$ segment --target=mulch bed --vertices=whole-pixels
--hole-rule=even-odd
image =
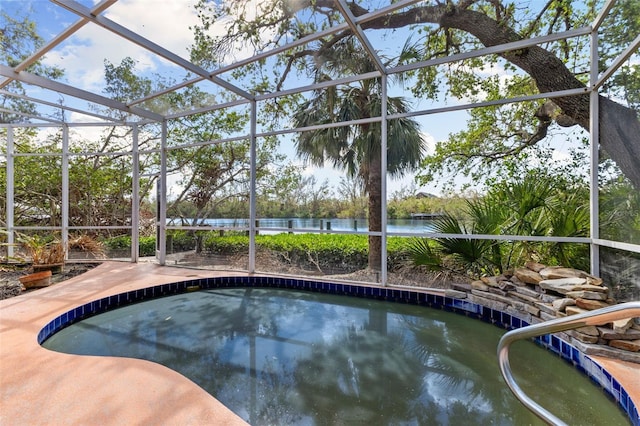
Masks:
[[[39,290],[36,288],[26,290],[19,281],[20,277],[27,275],[33,272],[30,264],[4,264],[0,266],[0,300],[11,298],[29,292]],[[65,265],[62,272],[52,275],[51,282],[52,285],[66,280],[79,275],[90,270],[99,265],[99,263],[70,263]]]
[[[310,271],[284,261],[276,256],[261,254],[256,261],[256,266],[259,271],[317,278],[348,280],[374,283],[379,281],[379,273],[365,269],[339,274],[332,271]],[[450,287],[451,282],[462,282],[469,278],[425,271],[414,268],[403,268],[402,270],[390,271],[388,275],[388,281],[393,284],[415,287],[446,288]],[[0,264],[0,301],[39,289],[25,289],[19,281],[19,277],[29,274],[33,272],[30,264]],[[180,253],[182,254],[169,256],[167,264],[206,269],[212,269],[212,263],[216,263],[210,257],[198,255],[194,253]],[[92,269],[101,263],[66,263],[61,273],[53,274],[51,280],[52,285],[79,275]],[[220,266],[233,269],[244,270],[248,264],[248,258],[244,256],[231,256],[219,261]]]

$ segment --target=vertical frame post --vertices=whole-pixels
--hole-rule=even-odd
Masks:
[[[61,235],[63,247],[68,247],[69,235],[69,191],[70,187],[69,182],[69,126],[65,123],[62,127],[62,155],[61,159],[62,163],[62,170],[61,217]],[[68,251],[65,251],[65,258],[68,258]]]
[[[132,124],[132,194],[131,203],[131,259],[132,263],[137,263],[139,259],[139,227],[140,191],[140,180],[139,157],[139,129],[138,124]]]
[[[157,214],[158,220],[157,228],[158,227],[157,237],[158,249],[157,255],[159,264],[163,266],[166,264],[166,229],[167,185],[167,123],[164,119],[161,124],[162,128],[161,135],[161,149],[159,185],[157,208],[159,209]]]
[[[249,209],[249,260],[248,269],[249,273],[254,273],[255,269],[256,247],[255,243],[256,227],[256,190],[257,186],[256,182],[257,174],[256,167],[257,159],[256,161],[257,149],[256,145],[257,113],[257,104],[255,100],[251,100],[250,133],[250,191],[249,198],[250,202]]]
[[[589,94],[590,98],[590,208],[590,236],[591,240],[590,249],[590,273],[595,276],[599,276],[600,263],[599,246],[593,241],[599,238],[599,185],[598,177],[599,155],[599,96],[598,91],[595,87],[595,84],[598,79],[598,62],[599,58],[598,49],[598,33],[596,28],[590,33],[590,54],[591,58],[590,77],[590,82],[591,90]]]
[[[388,105],[388,78],[386,74],[381,75],[381,92],[382,96],[381,103],[381,199],[381,261],[381,284],[386,287],[388,274],[387,267],[387,167],[388,160],[387,157],[388,133],[388,123],[387,119]]]
[[[14,214],[15,192],[14,181],[15,171],[14,138],[13,127],[7,127],[7,143],[6,150],[7,160],[6,183],[6,223],[8,235],[7,236],[7,254],[8,258],[14,257],[14,249],[13,244],[15,243],[14,226]]]

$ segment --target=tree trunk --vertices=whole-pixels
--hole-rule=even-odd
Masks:
[[[369,196],[369,231],[374,232],[380,232],[382,229],[382,220],[381,216],[382,208],[381,183],[381,161],[378,153],[374,158],[372,158],[369,165],[367,188]],[[382,248],[380,236],[375,236],[369,235],[369,243],[368,266],[370,270],[381,271]]]

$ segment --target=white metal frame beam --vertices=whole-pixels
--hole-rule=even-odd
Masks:
[[[475,58],[483,56],[508,52],[534,46],[554,41],[564,40],[568,38],[590,35],[592,30],[589,26],[579,28],[559,33],[556,33],[543,36],[520,40],[513,42],[482,48],[471,51],[412,63],[398,66],[388,69],[389,74],[401,73],[431,66],[442,65],[463,60]]]
[[[265,52],[260,53],[248,58],[234,62],[210,72],[209,76],[216,76],[269,57],[306,44],[319,39],[345,30],[349,28],[348,22],[344,22],[335,26],[306,36],[284,45]],[[386,7],[364,15],[355,18],[353,22],[357,25],[377,18],[384,15],[416,3],[423,0],[401,0]],[[130,102],[128,105],[134,105],[157,97],[196,83],[204,80],[204,77],[197,77],[190,80],[186,81],[136,100]]]
[[[51,1],[84,18],[93,22],[98,25],[143,48],[193,73],[211,81],[240,96],[248,99],[252,99],[253,95],[234,85],[214,76],[202,68],[182,58],[176,54],[160,46],[153,42],[101,15],[93,15],[89,9],[78,3],[72,0],[51,0]]]
[[[354,35],[359,39],[368,55],[370,56],[375,66],[381,74],[387,75],[386,67],[382,62],[379,56],[371,44],[370,40],[366,36],[361,26],[356,22],[356,18],[351,11],[345,0],[335,0],[334,2],[342,14]]]
[[[0,108],[0,112],[3,112],[11,114],[25,117],[38,120],[46,121],[51,123],[55,123],[59,125],[63,124],[63,122],[59,120],[53,119],[48,117],[44,117],[39,115],[31,114],[17,111],[10,109],[4,108]]]
[[[131,207],[131,261],[135,263],[139,261],[139,240],[140,234],[139,230],[140,226],[139,222],[140,218],[139,209],[140,211],[140,166],[139,143],[139,128],[137,124],[132,125],[132,192]]]
[[[599,238],[599,188],[598,181],[599,159],[599,95],[596,88],[593,86],[589,95],[590,107],[589,116],[590,172],[590,194],[589,199],[590,221],[590,238],[594,240]],[[590,81],[594,82],[598,76],[598,35],[596,29],[591,35],[590,54],[591,58],[590,75]],[[591,274],[595,276],[599,276],[599,245],[590,243],[590,264]]]
[[[0,75],[18,80],[25,83],[32,84],[47,89],[78,98],[89,102],[96,103],[111,108],[156,121],[161,121],[165,118],[162,115],[136,107],[129,107],[123,103],[103,96],[43,77],[23,71],[18,73],[13,68],[0,64]]]
[[[80,19],[80,20],[66,28],[57,36],[40,48],[21,63],[14,68],[17,73],[25,70],[52,49],[58,45],[85,25],[90,20],[84,19]],[[104,0],[92,9],[91,12],[94,15],[101,13],[118,1],[116,0]],[[6,78],[2,81],[0,81],[0,89],[3,88],[14,80],[10,78]]]
[[[69,127],[65,124],[62,128],[62,147],[61,170],[62,175],[61,180],[61,239],[64,247],[68,247],[69,237],[69,205],[70,201],[69,194],[70,187],[69,164]],[[68,258],[68,250],[65,254],[65,258]]]
[[[319,90],[341,84],[347,84],[365,79],[381,77],[384,73],[390,74],[397,74],[425,67],[439,65],[493,54],[497,54],[559,40],[591,34],[591,28],[583,27],[574,30],[493,46],[459,54],[389,68],[372,72],[294,88],[254,96],[256,101],[261,101],[314,90]],[[203,80],[204,78],[199,77],[155,93],[131,102],[126,105],[134,105],[154,98]],[[249,102],[245,100],[238,100],[222,104],[215,105],[190,112],[186,111],[173,114],[167,117],[176,118],[195,113],[217,110]],[[262,59],[319,38],[314,36],[305,38],[298,41],[256,56],[258,58]],[[214,75],[237,68],[242,64],[246,64],[252,62],[247,59],[219,69],[210,74]],[[347,29],[349,24],[345,23],[322,32],[323,36],[332,34],[339,30]],[[360,17],[353,22],[360,23],[379,17],[379,13],[371,13]],[[414,3],[417,1],[404,2],[403,5]],[[549,96],[546,94],[540,94],[539,98]],[[394,10],[400,8],[394,6]]]
[[[8,233],[7,240],[8,243],[7,250],[8,257],[13,257],[14,252],[14,248],[13,244],[15,243],[14,226],[15,190],[15,174],[14,137],[13,128],[7,128],[6,155],[6,209],[6,220],[5,225],[7,228]]]
[[[52,102],[24,95],[14,93],[4,90],[0,90],[0,95],[17,98],[31,102],[56,108],[67,111],[75,112],[84,115],[90,116],[104,120],[107,122],[112,122],[115,124],[125,124],[121,120],[117,120],[117,119],[85,110],[77,108],[66,106]]]

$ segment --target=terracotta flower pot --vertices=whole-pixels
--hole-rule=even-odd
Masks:
[[[51,270],[47,270],[30,274],[19,278],[19,281],[23,284],[25,288],[32,288],[45,287],[51,285],[51,277],[52,273]]]

